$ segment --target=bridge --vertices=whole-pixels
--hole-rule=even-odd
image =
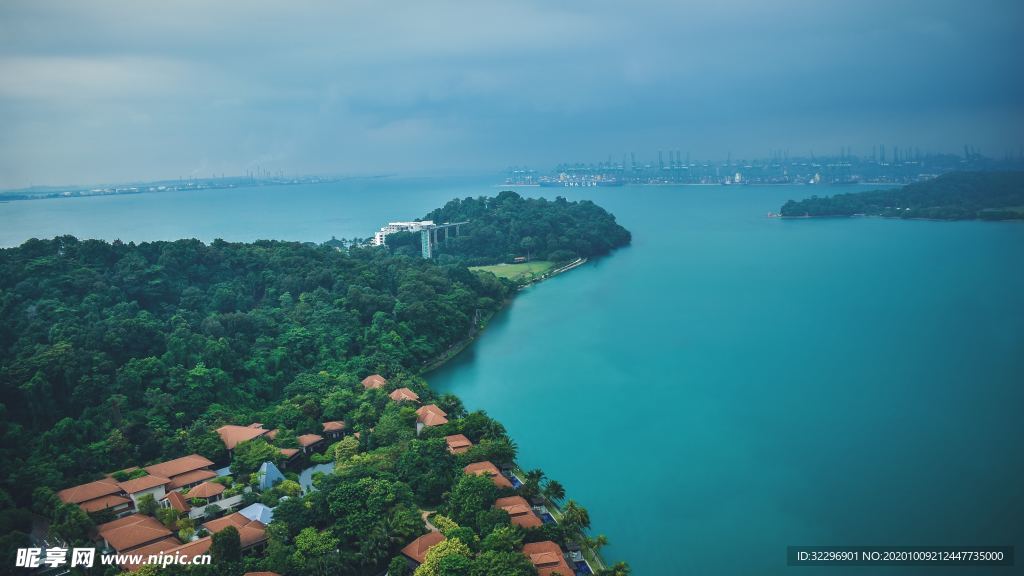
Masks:
[[[465,220],[464,222],[446,223],[425,227],[420,230],[421,240],[421,256],[426,259],[430,259],[434,256],[434,251],[438,246],[440,242],[447,242],[450,236],[450,231],[454,230],[454,236],[459,236],[459,226],[469,223]],[[443,240],[439,240],[439,232],[443,232]]]

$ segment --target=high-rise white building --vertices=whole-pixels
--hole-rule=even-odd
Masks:
[[[431,228],[435,226],[433,221],[412,221],[410,222],[390,222],[385,226],[381,227],[379,231],[375,233],[372,244],[376,246],[381,246],[385,244],[385,237],[389,234],[402,231],[415,232]]]

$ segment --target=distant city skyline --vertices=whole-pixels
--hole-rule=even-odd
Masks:
[[[1024,4],[1001,0],[913,2],[871,0],[844,2],[730,0],[697,4],[647,0],[632,2],[433,2],[382,8],[374,3],[312,1],[296,6],[264,1],[207,3],[189,0],[156,6],[123,0],[100,3],[10,0],[0,6],[0,189],[251,173],[258,169],[289,174],[428,174],[496,172],[512,164],[535,165],[673,150],[701,159],[758,158],[773,150],[831,155],[848,146],[862,157],[875,145],[911,145],[928,152],[960,154],[965,143],[994,158],[1020,153],[1024,133],[1024,79],[1022,75]]]

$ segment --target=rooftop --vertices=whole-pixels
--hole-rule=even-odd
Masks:
[[[474,445],[467,437],[462,434],[456,434],[454,435],[450,435],[445,437],[449,452],[456,454],[463,453],[469,450]]]
[[[104,479],[75,486],[57,492],[57,496],[65,503],[73,503],[77,504],[105,496],[120,493],[121,489],[113,479],[106,478]]]
[[[191,510],[191,506],[187,502],[185,497],[179,492],[169,492],[166,497],[171,507],[183,513],[187,513]]]
[[[267,539],[265,525],[258,521],[251,520],[239,512],[236,512],[227,516],[207,522],[202,526],[212,533],[216,533],[230,526],[234,526],[238,530],[242,548],[246,548],[263,541]]]
[[[427,426],[440,426],[448,423],[447,414],[433,403],[429,405],[423,406],[416,410],[417,420]]]
[[[119,552],[125,552],[137,547],[151,543],[171,535],[171,531],[153,517],[140,514],[134,514],[97,526],[98,534]]]
[[[378,374],[374,374],[367,377],[362,380],[362,384],[365,389],[377,389],[382,388],[387,385],[387,380]]]
[[[562,550],[555,542],[549,541],[524,544],[523,548],[523,552],[531,561],[537,569],[540,576],[550,576],[554,574],[559,574],[563,576],[572,576],[576,573],[568,564],[565,560]]]
[[[161,486],[169,484],[170,479],[153,475],[149,475],[117,483],[126,494],[133,494]]]
[[[152,475],[174,479],[174,477],[185,473],[212,466],[214,463],[206,458],[197,454],[192,454],[183,457],[145,467],[145,470]]]
[[[300,446],[304,448],[311,446],[323,440],[322,436],[315,434],[303,434],[305,435],[298,436],[297,439]]]
[[[323,423],[323,432],[336,432],[345,430],[346,426],[345,421],[329,421]]]
[[[187,495],[188,498],[210,498],[219,495],[225,491],[225,486],[221,484],[207,481],[200,484],[189,491]]]
[[[499,508],[505,510],[509,515],[512,523],[523,528],[530,528],[542,526],[543,522],[533,511],[530,505],[523,497],[516,495],[497,499],[495,503],[495,508]]]
[[[216,430],[218,434],[228,450],[232,450],[241,442],[248,441],[261,436],[269,432],[261,427],[230,425],[225,425]]]
[[[414,540],[402,549],[401,553],[420,564],[424,562],[426,555],[430,548],[442,541],[445,540],[445,536],[439,532],[432,531]]]
[[[118,495],[107,495],[94,499],[79,503],[78,506],[88,513],[96,512],[132,503],[131,499]]]
[[[494,484],[500,488],[513,488],[512,484],[507,478],[503,476],[495,465],[488,461],[470,464],[464,467],[464,472],[468,474],[482,475],[489,476]]]
[[[397,402],[403,401],[418,402],[419,398],[418,394],[406,387],[393,390],[389,395],[391,399]]]
[[[170,483],[166,486],[167,490],[173,490],[218,476],[214,471],[207,469],[196,469],[172,477]]]

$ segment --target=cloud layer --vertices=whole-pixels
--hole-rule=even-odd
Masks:
[[[548,166],[559,161],[600,159],[633,151],[649,159],[660,149],[690,151],[695,158],[763,156],[770,150],[833,152],[846,145],[866,152],[875,143],[954,151],[968,142],[991,154],[1017,153],[1024,133],[1024,81],[1022,77],[1024,6],[1018,2],[781,1],[669,2],[371,2],[367,1],[67,2],[8,0],[0,10],[0,187],[241,173],[258,167],[295,173],[432,172],[499,169],[514,162]]]

